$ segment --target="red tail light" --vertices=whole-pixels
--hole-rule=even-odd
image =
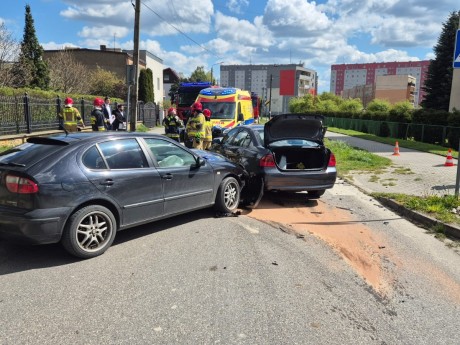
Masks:
[[[329,160],[328,165],[328,167],[335,167],[336,165],[336,160],[335,156],[331,151]]]
[[[7,175],[6,178],[6,186],[9,191],[13,193],[24,194],[30,194],[37,193],[38,191],[38,185],[31,180],[26,178],[11,175]]]
[[[272,154],[267,154],[261,158],[259,162],[259,166],[262,167],[275,167],[275,163],[274,158]]]

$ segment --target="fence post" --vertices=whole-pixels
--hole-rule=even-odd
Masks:
[[[83,123],[85,122],[85,102],[84,98],[81,98],[80,103],[81,111],[80,113]]]
[[[63,129],[63,121],[60,117],[59,115],[61,110],[61,100],[59,96],[60,95],[57,95],[56,100],[56,116],[58,120],[58,129]]]
[[[32,133],[31,132],[31,117],[29,103],[29,98],[27,93],[25,93],[23,98],[24,104],[24,110],[26,125],[26,129],[28,134]]]

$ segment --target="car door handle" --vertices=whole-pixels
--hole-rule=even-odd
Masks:
[[[171,180],[173,179],[173,175],[170,173],[166,173],[168,174],[162,175],[163,180],[164,179],[167,180]]]
[[[102,182],[100,182],[100,185],[110,186],[114,184],[114,181],[110,179],[108,179]]]

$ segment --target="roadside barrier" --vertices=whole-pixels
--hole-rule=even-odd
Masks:
[[[451,149],[449,149],[448,152],[445,164],[443,165],[446,166],[453,166],[455,165],[453,159]]]

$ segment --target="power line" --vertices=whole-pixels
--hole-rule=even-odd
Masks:
[[[171,26],[173,28],[178,32],[183,35],[191,41],[195,43],[197,45],[202,49],[208,52],[214,56],[220,59],[224,58],[216,54],[210,50],[203,46],[199,43],[197,42],[185,33],[176,27],[168,21],[143,2],[142,1],[142,5],[143,5],[149,10],[153,13],[164,22]]]

